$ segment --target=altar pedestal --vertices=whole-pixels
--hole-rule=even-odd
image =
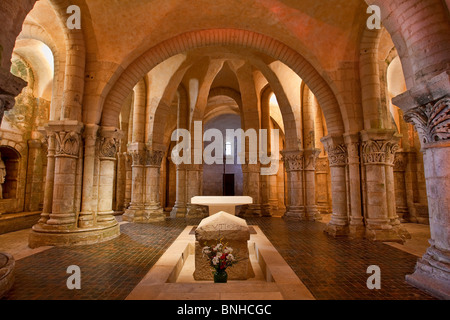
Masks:
[[[195,265],[194,280],[213,280],[213,270],[208,260],[203,254],[202,250],[206,245],[211,246],[216,245],[220,241],[233,249],[233,254],[239,263],[227,268],[228,280],[246,280],[255,277],[249,258],[248,241],[250,237],[248,226],[245,220],[229,214],[225,212],[220,212],[202,220],[195,232],[196,237],[195,248]]]
[[[194,204],[208,206],[209,208],[209,215],[211,216],[221,211],[225,212],[229,214],[235,215],[236,206],[244,205],[253,203],[253,198],[246,196],[196,196],[191,199],[191,203]]]

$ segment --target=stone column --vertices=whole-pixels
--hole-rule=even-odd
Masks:
[[[316,188],[317,208],[320,214],[327,214],[331,213],[331,201],[330,196],[328,190],[328,184],[329,166],[328,157],[319,157],[316,163]]]
[[[187,210],[186,177],[186,164],[181,164],[176,166],[176,200],[173,208],[170,214],[171,218],[184,217],[186,216]]]
[[[55,136],[54,132],[45,129],[45,131],[40,130],[46,136],[48,148],[47,163],[46,180],[44,192],[43,213],[42,211],[41,217],[38,223],[41,224],[46,224],[50,217],[50,213],[52,212],[53,188],[54,184],[55,164],[55,157],[56,145]]]
[[[202,195],[202,190],[203,170],[202,165],[196,164],[188,165],[186,173],[187,177],[187,181],[189,182],[189,186],[186,191],[187,191],[187,217],[192,218],[202,218],[207,216],[206,208],[202,206],[191,204],[192,197],[198,196]]]
[[[86,125],[84,132],[84,140],[85,144],[83,176],[82,205],[81,211],[78,220],[78,224],[80,228],[92,227],[94,224],[94,212],[95,210],[93,200],[94,202],[93,195],[94,173],[96,154],[97,137],[99,126],[95,125]]]
[[[395,192],[396,212],[399,218],[400,222],[407,222],[409,219],[409,213],[407,201],[406,183],[405,174],[407,163],[408,155],[402,152],[398,152],[395,154],[394,167],[394,174]]]
[[[349,203],[348,203],[350,210],[349,215],[350,221],[349,230],[352,237],[364,237],[365,231],[364,221],[362,210],[361,184],[360,155],[359,148],[360,150],[360,139],[359,134],[346,134],[344,137],[346,145],[348,158],[348,177],[347,182],[349,193],[348,197]]]
[[[303,178],[304,158],[303,151],[283,151],[282,154],[285,168],[287,175],[287,210],[284,216],[285,218],[289,218],[301,220],[306,220],[306,216],[304,200]]]
[[[162,207],[161,206],[159,195],[160,171],[162,160],[164,156],[164,152],[160,151],[146,150],[146,162],[145,197],[145,203],[144,220],[141,222],[146,222],[165,221],[165,215]]]
[[[132,159],[132,178],[131,199],[130,204],[123,217],[124,221],[134,222],[140,220],[144,215],[145,204],[144,203],[144,188],[145,174],[144,170],[145,162],[145,145],[141,143],[134,143],[129,145],[128,149],[130,155]]]
[[[366,232],[366,237],[372,240],[379,241],[385,241],[404,242],[409,235],[405,229],[401,226],[395,211],[395,198],[394,185],[393,166],[395,154],[398,149],[398,144],[401,137],[391,129],[373,129],[361,132],[362,146],[363,169],[365,173],[365,182],[366,186],[365,190]]]
[[[433,78],[420,87],[409,91],[394,99],[394,104],[400,107],[405,113],[404,119],[408,122],[414,124],[419,134],[422,145],[428,201],[431,234],[430,245],[426,253],[417,263],[415,273],[406,277],[407,282],[421,289],[425,290],[442,299],[450,299],[450,195],[450,131],[449,127],[450,119],[450,72],[445,72]]]
[[[27,181],[26,191],[25,206],[25,210],[31,212],[39,210],[39,205],[41,197],[42,189],[42,159],[40,153],[42,148],[42,144],[40,140],[28,140],[28,158]]]
[[[328,153],[331,178],[332,208],[332,217],[330,222],[327,226],[325,231],[330,235],[335,237],[342,236],[347,236],[349,233],[349,220],[347,202],[346,172],[347,158],[347,148],[342,137],[332,136],[323,137],[322,139]]]
[[[321,149],[310,149],[304,151],[304,156],[305,164],[304,168],[305,186],[305,194],[306,216],[309,220],[313,221],[322,219],[316,205],[316,177],[315,173],[316,167],[316,162],[318,157],[321,152]]]
[[[247,217],[260,217],[261,215],[260,187],[260,164],[246,164],[246,173],[247,171],[246,177],[244,176],[247,180],[246,184],[247,190],[244,189],[244,195],[250,196],[253,200],[253,204],[246,205],[244,216]]]
[[[120,151],[117,156],[117,169],[116,178],[117,176],[116,185],[116,200],[114,210],[116,214],[120,214],[124,213],[124,207],[126,188],[126,176],[127,172],[126,163],[126,156]]]
[[[98,194],[98,203],[97,224],[107,226],[118,224],[114,217],[113,204],[114,185],[115,167],[116,155],[120,146],[121,133],[119,129],[111,127],[102,127],[100,132],[99,155],[100,162]]]
[[[47,222],[48,225],[63,229],[73,228],[76,224],[75,200],[76,194],[76,185],[77,163],[79,157],[81,144],[81,134],[83,129],[83,125],[77,121],[67,120],[62,121],[57,121],[49,124],[49,129],[55,132],[56,147],[55,160],[55,168],[54,185],[52,205],[52,211],[50,218]]]
[[[132,188],[133,183],[132,182],[132,162],[133,164],[132,156],[126,152],[123,153],[125,168],[126,173],[125,176],[125,189],[124,202],[123,206],[125,211],[129,207],[131,202]]]

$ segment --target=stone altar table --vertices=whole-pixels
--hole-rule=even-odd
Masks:
[[[226,269],[229,280],[246,280],[255,277],[249,258],[248,241],[250,238],[250,234],[248,226],[245,220],[225,212],[220,212],[202,220],[195,232],[196,239],[195,246],[195,263],[194,280],[213,280],[213,269],[210,265],[207,258],[203,256],[202,248],[207,245],[212,246],[218,244],[220,239],[227,246],[233,248],[233,254],[238,261],[238,263]]]
[[[194,204],[208,206],[209,208],[209,215],[211,216],[217,213],[222,211],[230,214],[235,215],[235,207],[240,205],[251,204],[253,203],[253,199],[248,196],[196,196],[191,199],[191,203]]]

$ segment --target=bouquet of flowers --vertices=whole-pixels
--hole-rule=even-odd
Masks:
[[[210,264],[217,272],[224,271],[229,267],[237,263],[235,256],[231,253],[233,253],[233,249],[227,246],[220,241],[216,245],[210,246],[205,246],[202,251],[204,256],[209,260]]]

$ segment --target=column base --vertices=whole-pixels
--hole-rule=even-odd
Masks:
[[[32,229],[32,231],[29,236],[29,247],[33,249],[43,246],[73,246],[94,244],[111,240],[119,236],[120,234],[120,226],[116,221],[115,225],[108,227],[102,227],[83,229],[78,229],[56,230],[45,229],[40,225],[35,225]]]
[[[186,206],[178,206],[176,203],[172,210],[170,214],[170,217],[173,218],[185,218],[187,213],[187,209]]]
[[[316,206],[307,206],[306,209],[306,215],[308,219],[308,220],[313,221],[318,221],[322,220],[322,217],[319,212]]]
[[[208,216],[208,211],[206,207],[197,205],[189,204],[188,203],[186,218],[204,218]]]
[[[346,237],[350,234],[349,225],[337,225],[332,223],[328,223],[330,224],[326,225],[324,232],[333,237]]]
[[[261,205],[257,204],[249,204],[245,211],[244,215],[242,216],[247,217],[261,217],[262,215]]]
[[[163,208],[159,207],[154,207],[156,208],[146,208],[143,213],[142,219],[138,219],[134,222],[142,223],[146,223],[157,222],[165,221],[166,217]]]
[[[406,276],[406,282],[421,290],[422,290],[432,295],[437,298],[445,300],[450,300],[450,252],[444,252],[434,247],[433,243],[430,239],[431,246],[422,258],[418,260],[414,274]]]
[[[351,225],[350,223],[349,230],[349,236],[354,239],[356,238],[359,239],[364,238],[365,236],[366,229],[364,225]]]
[[[123,215],[123,221],[130,222],[135,222],[135,220],[139,217],[144,215],[144,208],[129,207],[131,208],[127,209],[126,209],[124,214]]]
[[[366,227],[365,237],[370,240],[380,242],[395,242],[403,244],[407,239],[411,239],[411,235],[409,233],[403,226],[399,225],[394,227],[390,226],[378,226],[374,227],[370,225]]]
[[[288,219],[305,221],[309,219],[307,218],[306,214],[305,209],[304,207],[297,207],[292,206],[288,207],[286,212],[283,218]]]

